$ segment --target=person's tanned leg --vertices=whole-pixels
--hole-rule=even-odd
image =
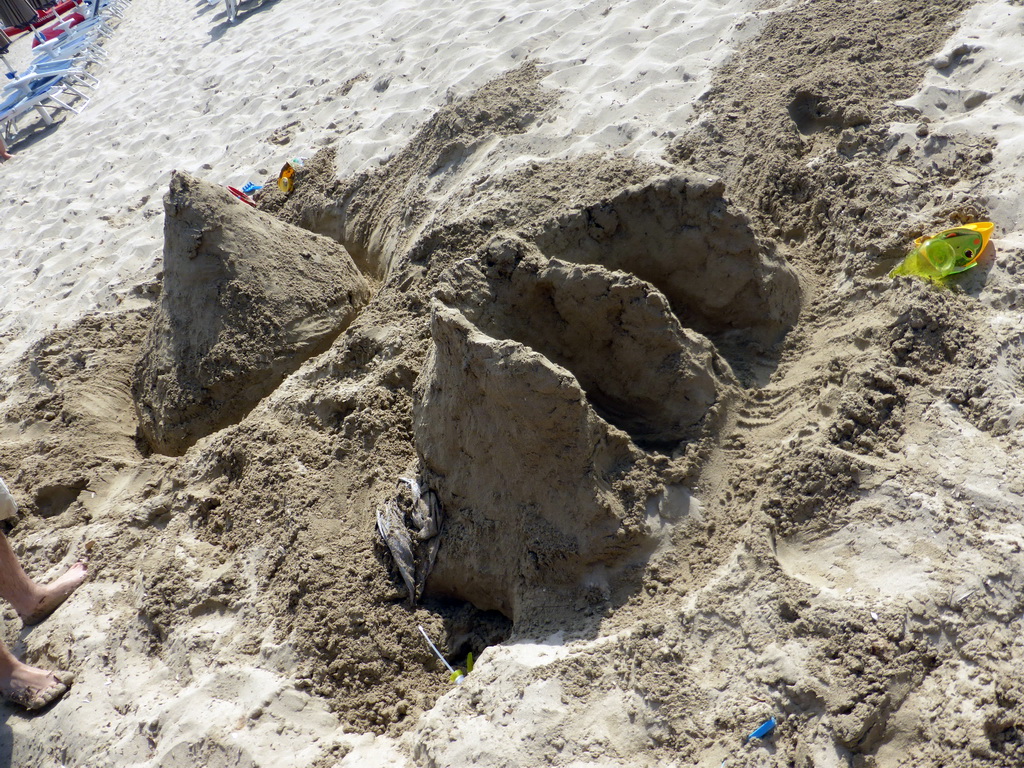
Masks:
[[[16,659],[2,642],[0,642],[0,693],[4,698],[29,710],[39,709],[56,700],[67,691],[71,680],[69,673],[54,673],[26,665]]]
[[[40,585],[30,579],[23,570],[6,537],[0,532],[0,596],[6,600],[15,608],[25,625],[37,624],[51,614],[86,579],[87,571],[84,563],[76,563],[65,574],[46,585]]]
[[[13,156],[8,150],[8,149],[2,138],[0,138],[0,159],[6,160],[12,158]]]
[[[0,595],[13,606],[26,625],[41,622],[60,605],[85,580],[87,573],[85,563],[77,563],[60,577],[46,585],[38,584],[28,577],[22,568],[6,537],[0,532]],[[5,645],[0,641],[0,694],[9,701],[31,710],[43,708],[67,692],[71,677],[65,672],[51,672],[27,665],[17,660]]]

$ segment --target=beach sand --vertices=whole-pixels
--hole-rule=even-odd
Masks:
[[[90,103],[49,129],[28,122],[1,169],[0,470],[22,508],[10,539],[32,575],[51,577],[89,552],[91,579],[45,624],[25,630],[8,609],[2,639],[34,665],[72,670],[77,681],[60,703],[34,717],[0,706],[0,763],[21,766],[723,766],[1011,766],[1024,762],[1022,449],[1021,190],[1021,6],[1012,0],[843,3],[838,0],[561,2],[335,5],[286,0],[244,2],[233,25],[221,5],[135,0],[109,39]],[[915,237],[971,220],[994,220],[996,234],[978,266],[941,287],[888,275]],[[377,515],[391,508],[408,526],[415,602],[378,531]],[[421,625],[455,666],[476,665],[457,687],[423,641]],[[254,212],[221,189],[265,183]],[[273,185],[288,159],[303,158],[290,196]],[[413,503],[415,485],[444,517],[436,532]],[[770,717],[778,724],[766,739],[745,738]],[[12,48],[12,64],[29,56],[24,38]]]

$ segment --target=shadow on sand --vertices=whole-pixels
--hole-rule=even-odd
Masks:
[[[18,132],[16,140],[8,144],[10,151],[15,154],[31,147],[42,141],[54,133],[67,119],[66,114],[62,114],[61,118],[50,124],[46,124],[40,119],[31,126]]]
[[[222,38],[230,28],[252,16],[276,5],[279,0],[250,0],[239,3],[237,16],[234,22],[228,21],[226,10],[222,6],[221,21],[210,30],[210,43],[215,42]],[[200,15],[206,12],[205,9],[200,11]],[[207,9],[213,7],[205,3]]]

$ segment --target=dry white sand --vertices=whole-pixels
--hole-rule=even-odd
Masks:
[[[997,174],[984,183],[987,204],[994,219],[998,221],[1000,237],[1012,236],[1020,230],[1024,219],[1019,200],[1019,169],[1024,158],[1024,102],[1020,90],[1021,52],[1020,43],[1024,22],[1024,7],[1006,0],[976,3],[966,15],[960,28],[943,49],[929,60],[931,66],[919,92],[903,103],[917,107],[930,122],[933,133],[954,134],[958,132],[993,138],[996,143],[993,163]]]
[[[727,58],[736,44],[756,32],[759,16],[750,0],[715,3],[639,0],[619,4],[526,2],[514,6],[482,0],[433,6],[404,1],[328,6],[295,0],[244,5],[236,25],[227,25],[223,5],[136,0],[106,46],[110,61],[96,71],[101,81],[85,111],[27,147],[13,146],[19,157],[2,168],[0,202],[4,224],[5,281],[0,290],[0,361],[8,362],[56,324],[72,322],[85,311],[123,307],[134,286],[156,275],[162,246],[162,196],[174,168],[232,187],[261,182],[292,156],[309,156],[327,143],[339,142],[339,174],[346,175],[370,168],[401,146],[426,117],[453,95],[463,95],[526,59],[537,59],[552,73],[546,82],[567,91],[559,117],[532,134],[520,158],[571,155],[598,149],[657,154],[692,114],[692,103],[707,85],[716,64]]]

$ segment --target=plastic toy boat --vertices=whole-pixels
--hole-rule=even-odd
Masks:
[[[936,280],[968,270],[976,265],[981,254],[987,246],[994,227],[992,222],[976,222],[945,230],[934,235],[917,238],[914,242],[914,247],[901,264],[890,272],[890,277],[901,275],[914,275],[927,279]]]

